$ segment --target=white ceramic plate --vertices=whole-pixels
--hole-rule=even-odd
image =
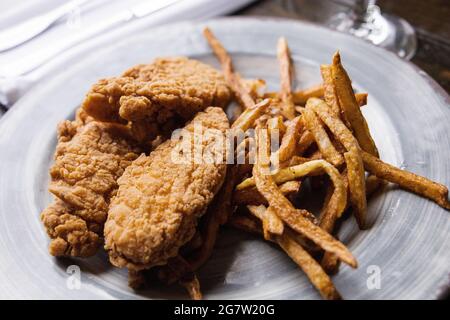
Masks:
[[[277,90],[279,81],[276,54],[277,37],[284,36],[288,39],[296,66],[298,87],[302,88],[320,82],[319,65],[330,62],[333,52],[339,48],[344,63],[358,90],[369,92],[369,103],[364,111],[383,160],[450,186],[450,112],[448,95],[423,72],[392,54],[349,36],[308,24],[286,20],[227,18],[203,23],[183,23],[140,32],[86,51],[82,57],[69,58],[23,97],[0,121],[0,298],[82,299],[111,298],[187,298],[182,289],[155,284],[151,289],[138,293],[128,288],[126,271],[110,266],[104,253],[86,260],[52,258],[47,253],[48,240],[38,215],[52,199],[47,191],[48,173],[56,143],[55,128],[60,119],[71,119],[89,86],[101,77],[117,75],[132,65],[148,62],[159,56],[186,55],[218,66],[201,33],[202,28],[208,24],[232,55],[238,71],[246,77],[266,79],[270,90]],[[353,219],[346,220],[338,237],[349,246],[360,263],[356,271],[344,266],[332,279],[345,299],[435,299],[448,289],[450,265],[450,214],[432,202],[396,188],[389,188],[370,202],[368,216],[371,228],[359,232]],[[229,229],[223,229],[212,259],[199,273],[205,298],[268,299],[315,299],[320,297],[301,271],[277,248],[251,236]],[[81,271],[81,288],[71,287],[71,274],[66,271],[69,265],[79,266]],[[381,272],[380,289],[374,289],[367,285],[374,269]]]

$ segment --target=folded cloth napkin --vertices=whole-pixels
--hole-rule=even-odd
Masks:
[[[158,0],[130,0],[126,1],[114,0],[89,0],[80,6],[76,6],[71,12],[54,23],[49,29],[27,42],[17,47],[4,52],[0,52],[0,104],[9,108],[40,79],[51,71],[52,65],[63,59],[73,51],[80,50],[89,43],[98,39],[107,37],[116,38],[120,35],[127,36],[149,27],[163,24],[189,20],[200,20],[230,13],[248,4],[254,0]],[[32,1],[14,0],[15,6],[11,6],[13,1],[5,0],[0,5],[0,30],[14,25],[39,14],[42,14],[61,4],[61,0],[38,0]],[[171,4],[145,16],[117,23],[96,33],[104,25],[108,25],[110,20],[115,20],[115,17],[121,17],[130,9],[151,1],[152,5],[157,2],[171,2]],[[49,57],[49,50],[56,54],[37,68],[22,74],[18,71],[34,64],[35,60],[39,61],[41,56]]]

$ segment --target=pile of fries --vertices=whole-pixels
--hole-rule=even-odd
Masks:
[[[221,65],[225,78],[239,105],[231,129],[240,130],[255,129],[255,135],[246,139],[236,148],[236,152],[248,157],[248,143],[255,142],[255,164],[228,164],[227,177],[223,187],[206,214],[201,226],[201,239],[194,254],[184,259],[175,258],[167,268],[161,270],[160,275],[170,283],[190,275],[187,281],[180,281],[188,290],[194,299],[201,298],[199,283],[193,272],[202,266],[211,255],[220,225],[227,225],[262,236],[265,240],[275,243],[300,267],[324,299],[341,299],[340,295],[331,280],[330,275],[336,273],[341,261],[356,269],[357,261],[347,247],[337,239],[335,235],[338,223],[346,211],[353,214],[360,229],[364,229],[366,225],[367,199],[388,182],[394,183],[405,189],[432,200],[449,211],[448,190],[445,186],[388,164],[379,159],[379,154],[361,110],[367,102],[368,95],[364,93],[354,93],[350,79],[342,64],[339,52],[335,52],[330,65],[322,65],[320,69],[323,83],[302,91],[293,91],[294,68],[286,39],[280,37],[277,48],[281,82],[280,92],[259,93],[264,81],[243,79],[235,72],[231,58],[210,30],[206,27],[204,35]],[[297,195],[302,192],[303,186],[309,184],[315,193],[324,193],[322,209],[317,217],[294,201]],[[275,131],[279,139],[279,148],[275,151],[270,151]],[[271,169],[276,161],[276,170]]]
[[[294,92],[293,88],[294,68],[286,39],[280,38],[277,46],[281,83],[279,93],[258,93],[260,80],[253,86],[244,81],[234,72],[231,58],[209,29],[205,29],[204,34],[221,65],[226,79],[243,111],[231,127],[245,130],[255,128],[256,160],[254,165],[237,165],[231,183],[236,183],[229,210],[235,214],[227,213],[228,224],[243,230],[262,235],[264,239],[278,244],[305,273],[322,296],[327,299],[339,299],[340,295],[328,275],[336,272],[340,261],[356,269],[357,261],[348,248],[333,236],[338,221],[346,210],[352,212],[361,230],[365,227],[368,197],[389,181],[405,189],[432,200],[449,210],[448,189],[444,186],[409,172],[399,169],[380,160],[378,151],[360,108],[366,105],[368,95],[364,92],[355,94],[349,77],[342,64],[339,52],[335,53],[330,65],[322,65],[320,69],[323,83],[307,90]],[[308,178],[317,187],[324,188],[326,193],[320,214],[317,218],[306,210],[297,208],[290,199],[301,191],[302,186]],[[275,131],[281,134],[279,150],[271,153],[270,134]],[[276,157],[279,163],[276,171],[270,173],[270,165]]]

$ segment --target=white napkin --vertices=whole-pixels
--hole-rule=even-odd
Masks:
[[[186,20],[196,20],[209,18],[230,13],[248,4],[255,0],[181,0],[175,4],[141,18],[125,22],[100,34],[90,38],[59,54],[33,71],[21,76],[0,77],[0,103],[8,107],[12,106],[33,84],[51,71],[53,65],[75,50],[81,50],[86,45],[101,38],[110,37],[125,36],[139,30],[158,25]],[[56,47],[65,41],[70,42],[86,32],[95,28],[97,24],[114,15],[119,14],[131,7],[146,1],[156,1],[154,0],[91,0],[86,4],[82,5],[67,16],[59,20],[46,31],[33,39],[16,48],[0,53],[0,69],[7,67],[24,59],[28,61],[34,55],[38,55],[40,51]],[[58,0],[36,0],[32,1],[22,0],[2,0],[0,6],[0,30],[13,25],[37,15],[47,12],[65,1]]]

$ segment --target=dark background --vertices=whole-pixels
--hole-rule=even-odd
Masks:
[[[428,73],[433,78],[450,94],[450,0],[380,0],[376,3],[381,9],[383,13],[392,14],[403,18],[409,22],[416,30],[418,41],[418,50],[412,62]],[[237,15],[255,15],[266,16],[285,17],[316,22],[320,23],[323,17],[332,14],[326,10],[333,10],[334,14],[338,10],[345,10],[345,7],[334,5],[332,0],[322,0],[318,1],[306,0],[260,0],[234,14]],[[316,6],[320,9],[307,11]]]

